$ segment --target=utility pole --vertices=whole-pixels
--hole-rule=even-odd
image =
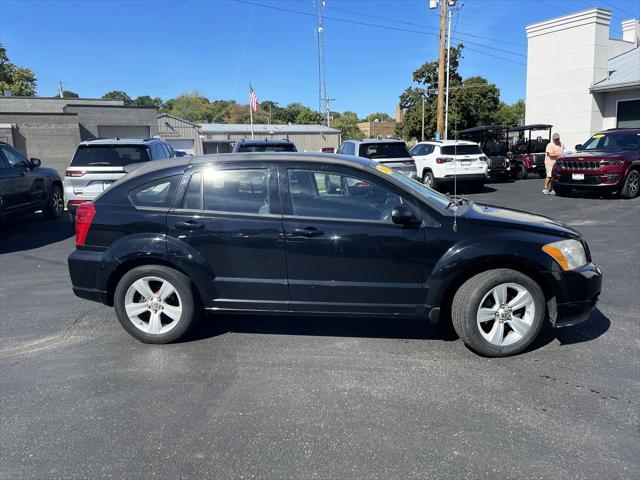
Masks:
[[[446,103],[445,108],[444,131],[444,140],[448,140],[448,119],[449,101],[450,91],[449,87],[450,83],[450,53],[451,19],[452,13],[449,9],[448,16],[447,50],[446,78]]]
[[[422,100],[422,126],[421,141],[425,141],[425,97],[426,95],[423,91]]]
[[[317,46],[318,68],[318,112],[329,127],[330,122],[330,102],[335,99],[328,98],[326,85],[325,62],[324,25],[323,24],[324,10],[326,2],[323,0],[315,0],[317,9]]]
[[[440,14],[440,37],[439,56],[438,79],[437,117],[437,123],[436,132],[439,138],[442,138],[443,130],[443,107],[445,78],[445,44],[447,8],[447,0],[440,0],[441,5]]]

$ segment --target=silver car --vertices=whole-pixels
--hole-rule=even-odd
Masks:
[[[93,200],[114,182],[125,175],[124,167],[130,164],[170,158],[175,157],[176,153],[168,143],[160,139],[115,139],[99,139],[80,142],[69,167],[65,171],[64,193],[71,219],[74,220],[75,210],[79,204]]]
[[[415,161],[409,152],[405,142],[398,139],[373,139],[355,140],[344,141],[340,146],[336,153],[346,155],[353,155],[361,157],[368,158],[388,167],[406,176],[412,176],[416,175]]]

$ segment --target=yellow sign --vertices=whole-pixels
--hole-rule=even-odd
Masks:
[[[377,165],[376,168],[379,171],[386,174],[392,174],[392,169],[383,165]]]

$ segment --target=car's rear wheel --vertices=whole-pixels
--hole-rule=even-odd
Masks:
[[[62,188],[57,184],[52,185],[52,186],[48,201],[43,210],[45,218],[50,219],[55,219],[59,218],[63,215],[64,209],[64,198]]]
[[[625,181],[624,186],[621,192],[621,196],[624,198],[635,198],[640,192],[640,171],[635,169],[629,172]]]
[[[495,357],[512,355],[520,352],[526,348],[538,334],[541,328],[545,314],[545,299],[541,288],[534,280],[518,271],[510,269],[495,269],[480,273],[469,279],[459,288],[454,297],[452,307],[453,326],[459,336],[470,349],[483,355]]]
[[[523,180],[527,179],[528,175],[528,171],[525,165],[523,164],[518,164],[517,166],[516,164],[515,178],[519,180]]]
[[[198,314],[193,290],[189,278],[180,272],[164,266],[150,265],[135,268],[128,272],[120,279],[114,294],[114,306],[118,319],[127,332],[142,342],[159,344],[170,343],[183,337],[194,324]]]
[[[424,171],[422,179],[424,184],[429,187],[433,189],[437,188],[436,187],[435,177],[431,171]]]

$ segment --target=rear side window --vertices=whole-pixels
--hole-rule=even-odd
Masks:
[[[268,169],[241,169],[237,170],[222,170],[206,171],[204,175],[204,210],[234,213],[257,214],[269,214],[269,190],[268,185],[269,173]]]
[[[196,172],[190,178],[181,207],[182,209],[201,210],[202,208],[202,176],[200,172]]]
[[[296,152],[296,147],[292,144],[243,144],[238,148],[238,152]]]
[[[150,159],[148,148],[146,145],[80,145],[71,162],[71,166],[125,166],[129,164],[149,161]]]
[[[141,207],[169,208],[172,202],[174,194],[181,176],[177,176],[167,177],[147,183],[131,191],[129,197],[134,206]]]
[[[406,158],[411,156],[406,146],[403,142],[396,142],[384,143],[381,142],[377,143],[364,143],[360,145],[359,152],[359,156],[371,159]]]
[[[451,145],[447,146],[441,146],[441,153],[444,155],[471,155],[482,154],[480,147],[476,145]]]

